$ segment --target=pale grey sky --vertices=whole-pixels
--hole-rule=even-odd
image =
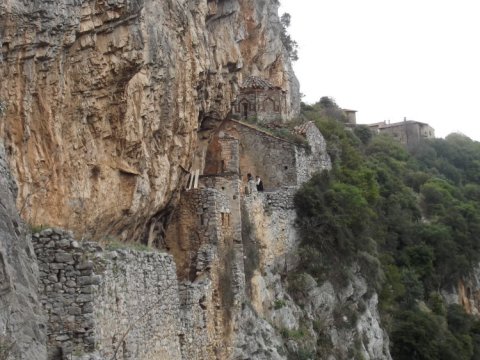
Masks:
[[[299,60],[293,65],[307,103],[315,102],[322,96],[332,96],[341,107],[357,110],[357,123],[369,123],[387,120],[394,122],[409,119],[428,123],[435,128],[437,137],[443,137],[452,132],[461,132],[473,139],[480,141],[480,0],[319,0],[315,1],[297,0],[280,0],[282,5],[278,13],[288,12],[293,16],[289,32],[299,44]]]

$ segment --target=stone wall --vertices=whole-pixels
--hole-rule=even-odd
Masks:
[[[225,242],[225,236],[231,233],[231,227],[226,221],[227,215],[229,218],[230,210],[230,205],[223,193],[215,189],[193,189],[182,194],[179,204],[173,215],[171,222],[168,228],[164,246],[175,258],[177,265],[177,272],[180,280],[188,279],[193,280],[197,277],[198,273],[204,270],[208,261],[204,262],[201,254],[205,254],[206,258],[210,260],[213,258],[212,248]]]
[[[262,179],[266,190],[273,189],[289,185],[296,185],[295,150],[295,144],[273,136],[257,129],[251,126],[234,121],[230,121],[225,123],[223,128],[226,132],[239,139],[240,145],[240,173],[245,179],[248,172],[254,176],[259,175]]]
[[[226,176],[202,176],[200,180],[200,188],[183,192],[179,205],[174,214],[170,225],[167,231],[166,246],[174,256],[179,268],[180,290],[180,298],[182,306],[182,321],[186,330],[182,350],[185,359],[227,359],[231,353],[235,314],[242,299],[244,290],[243,251],[241,240],[241,220],[239,208],[240,196],[240,181],[237,174]]]
[[[331,168],[331,162],[326,150],[326,142],[318,129],[311,121],[302,125],[299,133],[304,136],[309,143],[308,147],[299,146],[286,140],[271,135],[253,126],[233,120],[226,120],[212,141],[207,152],[207,159],[204,173],[220,175],[226,173],[218,169],[225,169],[228,164],[228,169],[234,170],[233,164],[238,167],[234,169],[246,180],[246,176],[249,172],[254,176],[260,176],[263,182],[265,190],[270,191],[286,186],[297,186],[308,180],[316,172]],[[239,150],[239,154],[233,153]]]
[[[300,132],[304,135],[308,142],[310,148],[296,147],[295,151],[297,174],[297,184],[299,185],[309,180],[315,172],[323,170],[331,170],[331,161],[327,151],[327,145],[323,136],[315,124],[311,122],[307,122],[301,126]]]
[[[180,306],[175,266],[172,256],[163,253],[128,250],[104,251],[95,243],[79,243],[73,239],[71,233],[58,230],[47,229],[33,235],[35,251],[39,262],[41,303],[48,316],[48,359],[111,359],[116,354],[117,358],[137,360],[182,359],[180,345],[183,332],[180,320]]]
[[[285,341],[281,335],[281,329],[293,330],[298,329],[298,320],[294,315],[295,310],[294,306],[284,306],[280,309],[275,309],[275,302],[280,301],[285,304],[288,297],[283,281],[287,274],[293,270],[297,264],[296,249],[299,239],[295,224],[296,217],[293,202],[293,197],[297,187],[285,187],[274,192],[254,192],[244,197],[242,202],[243,212],[243,240],[245,255],[245,268],[247,305],[242,308],[238,324],[240,330],[237,334],[235,352],[238,358],[248,358],[249,354],[255,354],[255,358],[261,360],[279,359],[287,360]]]
[[[205,164],[203,171],[203,174],[208,175],[229,174],[238,174],[239,170],[239,140],[232,137],[222,131],[220,131],[217,136],[215,136],[208,146]]]
[[[241,91],[236,100],[232,110],[233,115],[240,119],[256,119],[259,123],[263,124],[275,121],[281,121],[286,119],[287,115],[287,107],[285,94],[283,93],[281,89],[247,89]]]

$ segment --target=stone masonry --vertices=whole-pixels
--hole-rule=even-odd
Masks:
[[[296,168],[297,184],[299,185],[309,180],[315,172],[322,170],[331,170],[331,161],[327,151],[327,145],[325,140],[320,131],[313,122],[310,121],[303,124],[295,129],[297,133],[305,137],[309,144],[309,148],[299,147],[295,147]]]
[[[308,180],[314,172],[331,168],[330,160],[326,150],[326,142],[318,129],[312,122],[308,122],[294,130],[308,141],[309,146],[301,146],[263,131],[252,125],[233,120],[226,120],[211,142],[208,148],[204,174],[224,176],[229,173],[237,173],[245,179],[247,173],[260,176],[266,190],[271,191],[286,186],[297,186]]]
[[[41,301],[49,320],[47,330],[49,359],[112,359],[116,358],[146,360],[155,359],[227,359],[237,352],[239,343],[251,340],[238,338],[237,327],[245,325],[241,319],[248,297],[257,314],[271,318],[272,323],[294,329],[298,323],[292,313],[280,315],[271,312],[270,305],[280,295],[277,291],[281,277],[295,266],[296,258],[293,254],[297,239],[293,199],[298,186],[309,178],[313,172],[329,168],[330,164],[322,136],[307,124],[300,130],[310,143],[310,150],[232,121],[233,127],[220,130],[209,149],[204,175],[200,177],[199,188],[183,192],[161,244],[162,249],[170,253],[144,252],[122,249],[105,251],[96,243],[74,241],[71,233],[49,228],[33,236],[35,251],[39,260]],[[274,191],[257,192],[254,185],[248,193],[243,191],[240,169],[256,163],[260,146],[276,150],[269,154],[273,160],[264,164],[265,177],[268,171],[281,178]],[[244,221],[255,223],[254,237],[246,239]],[[262,169],[258,163],[253,169]]]
[[[255,118],[262,123],[267,123],[272,121],[285,120],[287,117],[287,109],[286,92],[279,87],[275,86],[265,79],[253,76],[249,76],[244,82],[241,87],[240,92],[235,101],[232,111],[234,116],[245,120],[249,118]]]
[[[183,192],[180,201],[167,232],[165,247],[174,257],[177,264],[177,271],[179,282],[182,321],[185,333],[182,345],[182,353],[185,359],[229,359],[233,326],[232,317],[243,293],[244,282],[243,275],[243,255],[240,236],[240,218],[236,215],[239,211],[234,204],[240,199],[238,175],[232,175],[234,179],[229,180],[214,176],[202,176],[200,183],[201,188]]]
[[[48,316],[47,341],[48,359],[111,359],[116,358],[137,360],[181,359],[180,341],[183,333],[180,321],[180,310],[175,266],[172,256],[163,253],[128,250],[105,251],[96,243],[79,243],[73,239],[71,233],[60,230],[47,229],[33,235],[34,248],[39,262],[41,303]]]

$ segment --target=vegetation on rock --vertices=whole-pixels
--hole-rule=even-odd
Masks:
[[[389,136],[372,136],[367,127],[358,126],[351,131],[344,128],[342,111],[331,98],[324,98],[314,105],[302,105],[303,116],[317,124],[328,143],[328,150],[333,162],[332,172],[317,174],[298,191],[295,200],[302,240],[300,251],[302,270],[321,280],[328,278],[342,280],[339,269],[348,269],[353,262],[359,265],[372,290],[378,290],[383,321],[391,337],[391,351],[394,359],[476,359],[480,352],[480,322],[464,312],[460,306],[446,306],[439,292],[472,272],[480,261],[480,144],[460,134],[453,134],[444,139],[435,139],[423,142],[409,152],[399,143]]]
[[[292,39],[290,34],[288,32],[288,28],[290,25],[291,19],[291,15],[288,13],[284,13],[280,18],[280,22],[282,27],[280,35],[281,40],[289,56],[292,61],[296,61],[299,59],[298,54],[298,43]]]

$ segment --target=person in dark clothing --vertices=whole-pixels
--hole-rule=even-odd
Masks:
[[[259,176],[256,176],[256,183],[257,191],[264,191],[263,183]]]

